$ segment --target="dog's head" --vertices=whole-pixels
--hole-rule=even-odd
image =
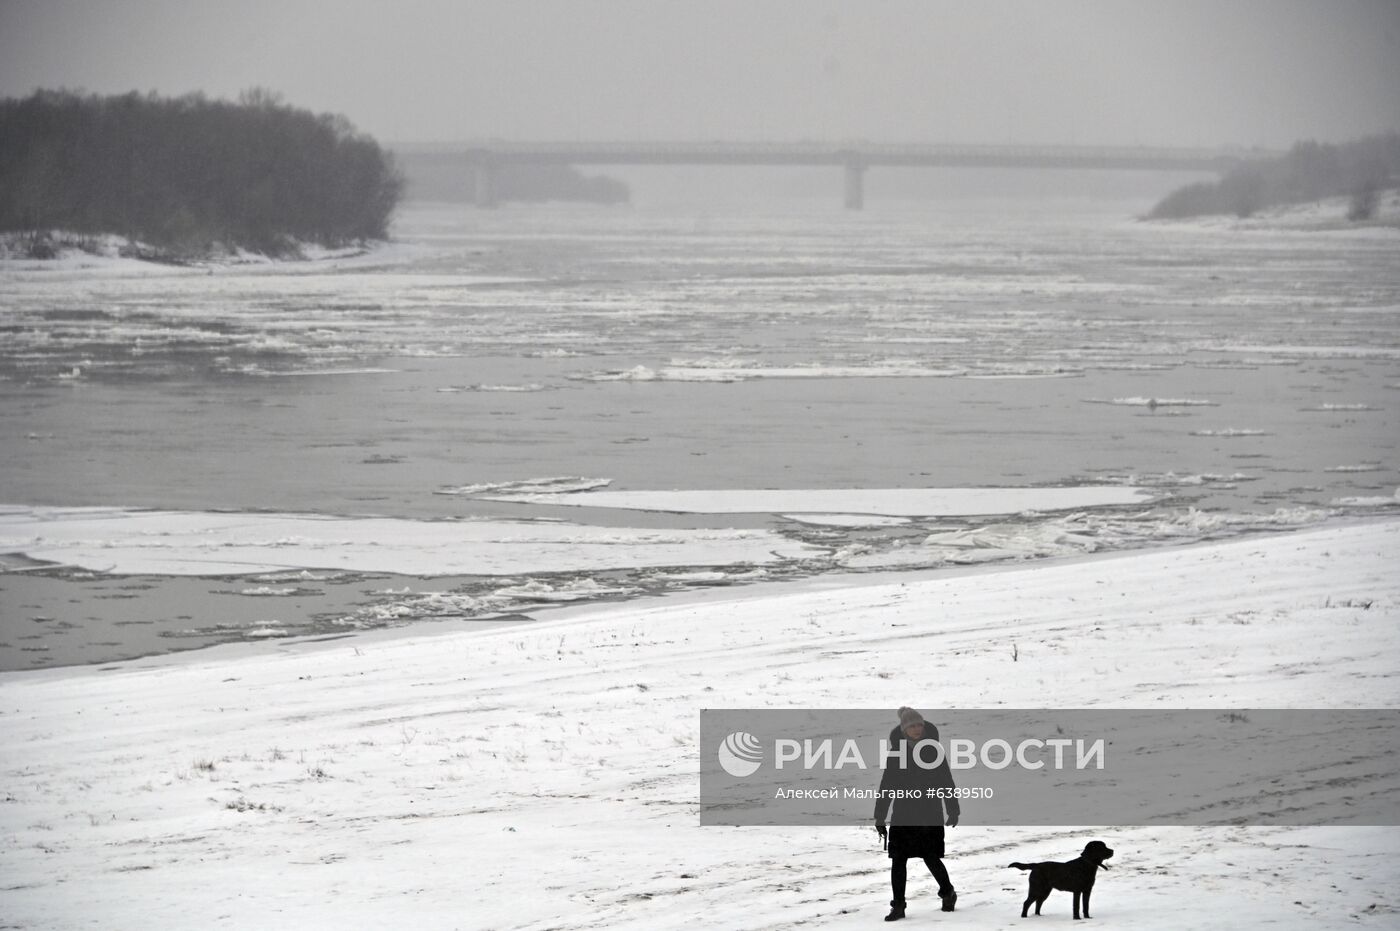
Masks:
[[[1114,851],[1101,841],[1096,840],[1088,843],[1083,852],[1083,857],[1098,864],[1105,869],[1109,868],[1105,861],[1114,855]]]

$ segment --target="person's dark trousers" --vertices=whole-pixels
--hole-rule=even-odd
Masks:
[[[907,881],[907,858],[893,858],[891,862],[891,880],[893,896],[892,905],[903,906],[905,902],[905,893]],[[938,895],[943,898],[953,893],[953,887],[946,867],[941,859],[925,857],[923,861],[938,884]]]

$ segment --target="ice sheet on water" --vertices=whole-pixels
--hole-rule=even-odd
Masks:
[[[1370,497],[1359,496],[1338,498],[1332,502],[1334,506],[1346,508],[1381,508],[1400,507],[1400,489],[1391,497],[1374,496]]]
[[[1271,432],[1252,428],[1222,428],[1218,429],[1204,429],[1191,431],[1190,435],[1201,437],[1232,438],[1270,436]]]
[[[612,479],[567,476],[529,479],[496,483],[482,483],[444,487],[437,490],[435,494],[471,496],[508,495],[565,494],[597,490],[612,484]]]
[[[982,380],[1022,380],[1058,378],[1078,378],[1084,376],[1085,370],[1081,368],[990,367],[986,370],[969,373],[967,377]]]
[[[1201,399],[1171,398],[1141,397],[1125,397],[1111,399],[1089,398],[1083,399],[1087,403],[1154,408],[1159,407],[1201,407],[1218,406],[1217,402]]]
[[[690,571],[686,572],[659,572],[654,575],[659,581],[685,584],[690,583],[704,584],[740,580],[748,581],[763,577],[767,574],[760,571],[752,571],[741,573],[729,573],[718,571]]]
[[[1203,351],[1238,353],[1313,359],[1341,358],[1350,359],[1361,358],[1400,359],[1400,348],[1370,345],[1270,345],[1229,343],[1206,347],[1202,347]]]
[[[207,638],[257,640],[285,638],[296,635],[299,631],[288,627],[279,620],[268,620],[249,626],[225,623],[218,623],[204,626],[164,631],[158,633],[160,637],[177,639],[186,638],[202,639]]]
[[[262,585],[239,590],[237,594],[249,597],[302,597],[319,593],[319,590],[300,587],[278,587]]]
[[[246,580],[254,582],[277,583],[304,582],[342,581],[353,578],[354,574],[331,572],[314,572],[310,570],[298,570],[300,571],[278,572],[261,574],[248,576]]]
[[[765,530],[594,527],[557,522],[490,520],[426,520],[330,517],[324,515],[139,511],[111,508],[96,514],[84,509],[34,508],[0,511],[0,550],[106,573],[211,576],[260,574],[306,568],[419,575],[505,575],[530,572],[599,571],[622,568],[756,565],[798,558],[817,552],[817,548]]]
[[[290,636],[291,632],[282,627],[271,624],[267,624],[245,630],[243,633],[244,638],[253,639],[282,638]]]
[[[1309,412],[1371,412],[1379,409],[1364,403],[1324,403],[1316,406],[1303,408],[1301,410]]]
[[[1118,485],[1100,486],[977,488],[809,489],[768,490],[738,489],[650,491],[583,491],[564,494],[531,492],[485,493],[480,496],[489,500],[542,504],[588,506],[664,512],[718,514],[749,513],[788,514],[855,514],[894,517],[1008,514],[1145,503],[1150,496],[1142,489]]]
[[[1310,508],[1281,508],[1270,514],[1220,514],[1190,508],[1153,510],[1129,515],[1086,512],[1003,522],[961,529],[936,531],[917,541],[897,540],[882,546],[867,539],[843,548],[835,554],[834,561],[845,568],[866,570],[883,569],[935,568],[947,565],[967,565],[1070,556],[1164,544],[1190,542],[1214,536],[1302,527],[1320,521],[1334,512]]]
[[[872,515],[852,514],[816,514],[784,514],[780,516],[784,519],[806,524],[837,527],[883,527],[904,525],[909,523],[908,518]]]
[[[1229,475],[1214,473],[1135,473],[1127,475],[1101,475],[1096,477],[1095,481],[1116,481],[1127,485],[1151,488],[1185,488],[1200,487],[1217,484],[1233,485],[1240,482],[1256,481],[1259,477],[1237,472]]]
[[[248,364],[227,370],[232,374],[240,374],[264,378],[352,375],[367,375],[392,374],[400,370],[380,367],[339,367],[269,370],[257,364]],[[289,349],[296,348],[289,345]]]
[[[617,596],[635,594],[638,590],[635,586],[615,585],[604,585],[592,577],[560,582],[554,582],[537,579],[518,585],[498,588],[495,592],[496,596],[524,602],[572,602],[607,596]]]
[[[658,381],[681,382],[732,382],[762,379],[873,378],[933,378],[952,377],[966,374],[967,370],[962,368],[933,367],[915,362],[885,362],[859,365],[813,364],[780,366],[768,365],[667,365],[658,369],[640,365],[624,370],[608,370],[572,376],[576,380],[601,382],[622,381],[647,382]]]
[[[471,392],[494,393],[531,393],[549,390],[547,386],[537,383],[530,383],[519,385],[483,384],[445,386],[436,389],[438,393],[466,393]]]
[[[410,595],[400,595],[380,603],[361,606],[350,613],[331,619],[330,626],[344,629],[364,629],[411,621],[435,619],[470,618],[496,615],[505,612],[510,604],[508,599],[484,595],[453,592],[424,592]]]
[[[486,580],[461,590],[408,593],[384,592],[378,594],[388,597],[376,603],[364,605],[331,621],[330,626],[338,628],[363,629],[423,620],[481,620],[516,615],[543,607],[608,598],[620,598],[641,594],[648,574],[644,573],[622,583],[602,581],[590,576],[534,578],[522,582],[518,579]],[[722,580],[730,578],[726,573],[718,572],[715,577]],[[656,572],[658,579],[666,574]]]
[[[1059,377],[1055,367],[1092,372],[1167,367],[1203,350],[1262,364],[1365,351],[1400,356],[1387,336],[1394,313],[1392,242],[1336,242],[1337,233],[1221,236],[1201,228],[1150,226],[1057,211],[1055,221],[979,217],[881,220],[857,230],[833,217],[804,216],[799,224],[745,217],[696,233],[685,219],[613,215],[546,224],[513,212],[482,229],[476,220],[407,214],[401,240],[363,256],[322,254],[321,261],[174,268],[127,262],[134,270],[0,267],[17,313],[0,365],[45,382],[78,364],[124,375],[216,370],[209,357],[226,357],[229,371],[250,363],[270,372],[361,365],[388,358],[499,355],[565,360],[590,351],[617,361],[609,377],[638,380],[826,377],[953,372],[1000,377]],[[783,355],[726,371],[724,354],[766,333],[781,334]],[[1309,346],[1320,327],[1275,330],[1260,312],[1328,313],[1327,346]],[[852,361],[874,346],[909,348],[908,358]],[[660,347],[700,356],[668,367],[654,361]],[[1287,276],[1257,257],[1260,247],[1289,256]],[[1356,274],[1338,280],[1333,265],[1343,255]],[[1259,332],[1277,333],[1281,346],[1258,345]],[[1182,275],[1180,267],[1212,272]]]

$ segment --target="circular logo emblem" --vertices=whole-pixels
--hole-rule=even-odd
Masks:
[[[718,760],[725,772],[732,776],[740,778],[750,776],[760,768],[762,760],[761,742],[754,736],[746,732],[736,732],[728,735],[718,748]]]

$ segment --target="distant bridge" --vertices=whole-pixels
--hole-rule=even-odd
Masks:
[[[1224,172],[1243,161],[1274,157],[1281,153],[1257,149],[1072,146],[954,145],[854,143],[634,142],[515,142],[495,141],[406,148],[406,152],[459,158],[476,169],[475,202],[481,206],[494,206],[498,201],[496,179],[500,167],[513,164],[622,165],[773,165],[840,166],[844,171],[846,208],[859,209],[864,205],[864,171],[875,166],[980,167]]]

